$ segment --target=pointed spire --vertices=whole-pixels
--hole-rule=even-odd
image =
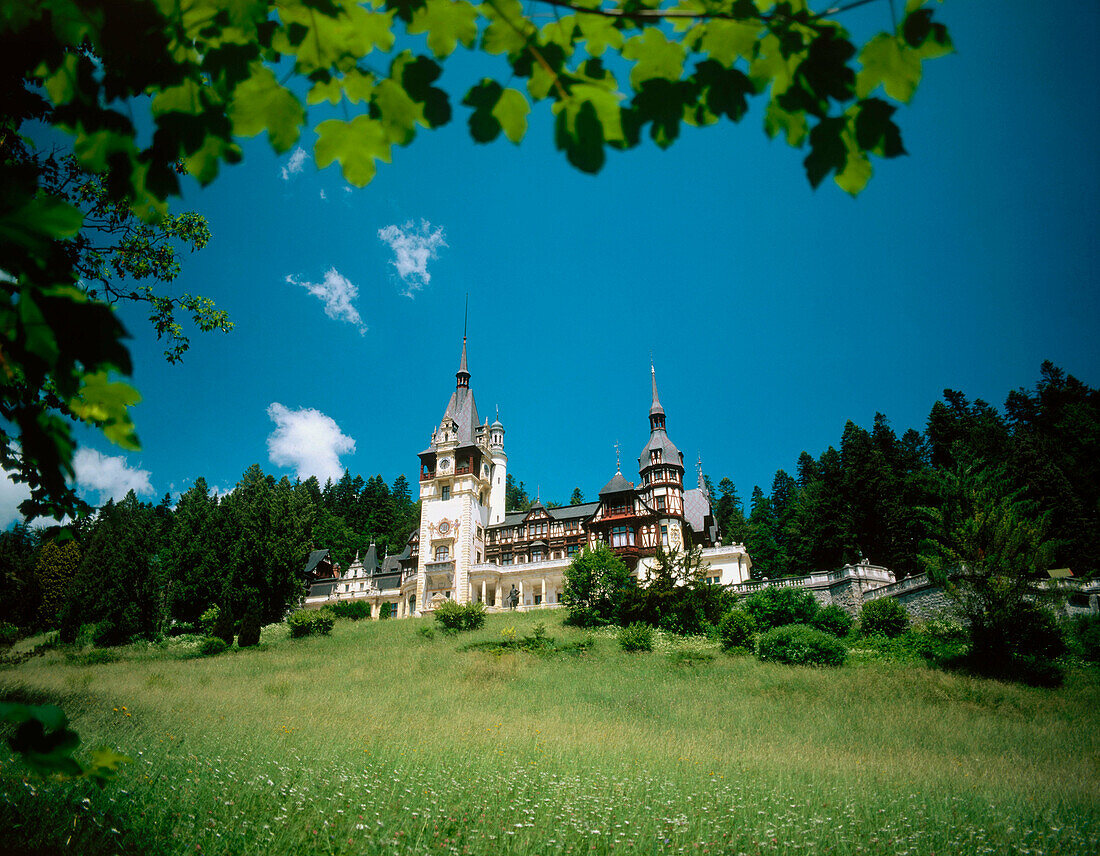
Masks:
[[[651,361],[652,402],[649,414],[651,425],[651,432],[660,429],[664,429],[665,416],[665,412],[659,400],[655,376],[655,369]]]
[[[621,445],[617,439],[614,446],[616,453],[616,470],[618,474],[621,474]]]
[[[457,388],[468,388],[470,375],[467,368],[467,353],[466,344],[467,340],[464,334],[459,370],[456,374]]]

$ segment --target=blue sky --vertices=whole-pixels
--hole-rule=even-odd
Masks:
[[[713,479],[730,476],[746,501],[755,483],[768,490],[775,470],[836,443],[847,418],[865,426],[882,410],[898,432],[920,427],[945,386],[1000,404],[1011,388],[1033,385],[1046,358],[1093,386],[1100,385],[1097,202],[1100,198],[1098,60],[1100,6],[1068,2],[978,4],[954,1],[939,8],[958,53],[928,64],[914,102],[897,114],[909,156],[877,164],[870,186],[854,201],[830,182],[811,191],[798,152],[762,134],[762,102],[739,124],[691,130],[665,153],[651,145],[615,155],[598,177],[577,173],[554,148],[547,106],[536,107],[525,143],[472,144],[460,105],[450,126],[421,134],[365,189],[347,190],[337,168],[318,171],[311,157],[274,156],[262,138],[246,145],[246,158],[205,189],[192,187],[177,208],[207,215],[214,237],[204,251],[187,257],[173,289],[212,296],[237,322],[232,334],[195,335],[183,365],[169,366],[141,314],[123,309],[144,401],[133,410],[144,450],[129,455],[86,433],[81,488],[92,503],[134,485],[150,500],[186,489],[197,476],[227,491],[253,462],[280,476],[337,471],[415,479],[417,460],[453,389],[469,293],[469,369],[482,417],[500,407],[511,471],[546,500],[566,501],[575,485],[591,498],[615,471],[615,442],[621,442],[625,475],[636,478],[635,459],[648,437],[649,363],[654,362],[671,438],[683,450],[691,476],[698,454]],[[394,249],[379,234],[388,228],[437,237],[421,276],[399,272]],[[873,4],[845,21],[859,35],[887,15],[885,4]],[[328,314],[320,297],[327,286],[354,299]],[[495,59],[480,73],[462,59],[465,74],[500,74]]]

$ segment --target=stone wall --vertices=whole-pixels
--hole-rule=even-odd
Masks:
[[[885,597],[893,597],[904,607],[913,621],[921,622],[954,614],[954,604],[942,588],[933,584],[925,573],[901,580],[896,583],[865,593],[864,600],[868,601]]]

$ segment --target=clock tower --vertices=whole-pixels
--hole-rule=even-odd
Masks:
[[[498,435],[487,423],[480,424],[474,396],[469,387],[466,340],[464,336],[456,386],[441,421],[433,432],[429,447],[420,453],[420,488],[421,512],[415,612],[432,611],[445,598],[464,603],[471,599],[470,572],[474,564],[483,562],[485,555],[485,529],[489,522],[493,471],[503,450],[491,446],[491,438]],[[503,431],[499,432],[501,447]]]

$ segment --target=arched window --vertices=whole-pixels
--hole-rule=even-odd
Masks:
[[[449,559],[449,547],[446,545],[441,545],[435,548],[435,561],[445,561]]]

